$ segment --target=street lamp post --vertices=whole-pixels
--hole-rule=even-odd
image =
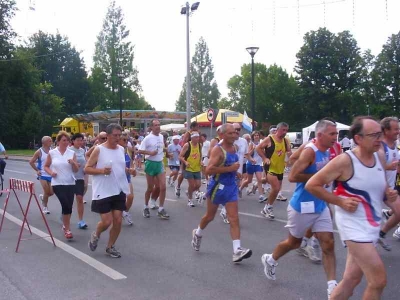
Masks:
[[[251,89],[252,87],[251,96],[251,100],[252,120],[252,127],[253,131],[255,127],[255,85],[254,80],[255,76],[254,63],[254,57],[257,52],[259,48],[260,47],[247,47],[246,49],[251,56],[252,60],[251,73]]]
[[[370,115],[369,104],[365,105],[367,106],[367,110],[368,116]]]
[[[200,2],[196,2],[191,5],[191,8],[189,2],[186,2],[185,6],[181,8],[181,13],[182,15],[186,15],[186,43],[187,65],[186,87],[186,111],[187,127],[188,131],[190,129],[191,111],[191,87],[190,66],[190,54],[189,33],[190,33],[189,26],[189,20],[190,12],[193,11],[197,10],[198,6],[199,6]]]
[[[122,74],[118,74],[119,80],[119,107],[120,113],[119,124],[121,127],[123,126],[122,121],[122,107],[123,109],[122,100],[122,84],[123,78]]]

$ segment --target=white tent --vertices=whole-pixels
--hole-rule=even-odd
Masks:
[[[315,128],[318,122],[317,120],[316,122],[309,126],[302,129],[303,144],[309,141],[310,137],[313,131],[314,133],[313,135],[315,136]],[[339,133],[338,138],[341,136],[340,132],[343,131],[348,131],[350,127],[350,126],[337,122],[336,122],[338,133]]]
[[[161,130],[163,131],[178,130],[186,128],[184,124],[176,124],[170,123],[172,124],[161,125]]]

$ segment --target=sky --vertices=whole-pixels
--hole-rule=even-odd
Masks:
[[[400,32],[400,19],[398,15],[400,8],[400,0],[230,0],[201,0],[199,8],[190,16],[190,57],[194,55],[195,45],[202,36],[206,40],[214,67],[215,77],[222,97],[228,95],[227,81],[233,76],[240,73],[242,65],[252,61],[245,47],[256,46],[260,48],[255,57],[255,61],[267,65],[277,64],[283,67],[291,75],[296,63],[296,55],[303,43],[303,37],[306,32],[324,27],[335,33],[348,29],[356,39],[361,50],[371,49],[374,56],[378,54],[390,35]],[[135,55],[134,64],[139,72],[139,81],[143,89],[142,94],[149,103],[158,110],[174,111],[186,74],[186,17],[180,14],[181,7],[185,4],[185,0],[116,0],[117,5],[122,7],[127,27],[130,32],[129,39],[135,46]],[[16,0],[19,11],[10,23],[18,35],[21,43],[39,30],[53,34],[57,32],[68,37],[69,41],[82,54],[88,73],[92,67],[96,38],[102,29],[102,25],[109,5],[109,0]],[[30,5],[36,10],[29,10]]]

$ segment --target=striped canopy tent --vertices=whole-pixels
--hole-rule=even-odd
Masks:
[[[219,111],[216,119],[213,126],[217,126],[221,125],[221,113],[229,113],[227,112],[239,114],[238,115],[238,117],[228,115],[227,120],[228,123],[242,123],[243,121],[244,115],[230,110],[224,109],[219,109]],[[210,127],[211,125],[207,118],[207,111],[196,116],[191,119],[191,122],[197,121],[200,127]],[[248,118],[248,120],[251,124],[252,120],[252,119]]]

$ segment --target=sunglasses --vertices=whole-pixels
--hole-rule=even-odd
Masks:
[[[359,134],[360,136],[364,136],[369,137],[376,140],[380,138],[381,138],[381,137],[383,134],[383,132],[374,132],[376,133],[363,134]]]

